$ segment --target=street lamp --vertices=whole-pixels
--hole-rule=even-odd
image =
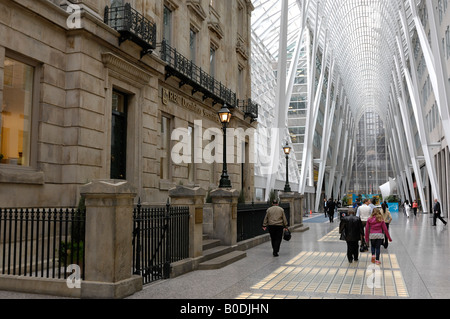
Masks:
[[[223,170],[220,181],[219,186],[219,188],[231,188],[231,182],[228,175],[227,171],[226,154],[226,133],[227,125],[230,121],[231,117],[231,113],[229,109],[227,108],[225,104],[219,111],[218,113],[219,119],[222,124],[223,132]]]
[[[286,156],[286,183],[284,188],[284,192],[291,192],[291,189],[289,183],[289,169],[288,165],[289,155],[291,150],[291,146],[290,148],[287,141],[286,143],[286,146],[283,147],[283,150]]]

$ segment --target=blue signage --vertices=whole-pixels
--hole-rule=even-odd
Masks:
[[[388,205],[389,212],[394,213],[398,213],[399,211],[399,204],[397,203],[387,203]]]

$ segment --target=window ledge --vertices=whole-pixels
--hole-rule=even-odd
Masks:
[[[16,166],[17,165],[0,164],[0,183],[23,184],[29,184],[44,185],[44,173],[32,168]]]

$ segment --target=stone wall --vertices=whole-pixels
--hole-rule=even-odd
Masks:
[[[140,58],[141,48],[130,40],[119,45],[119,33],[103,23],[103,11],[109,1],[76,1],[81,8],[81,29],[70,29],[67,23],[69,13],[55,1],[10,0],[0,3],[0,100],[3,95],[4,58],[7,56],[33,66],[35,71],[31,142],[31,161],[29,167],[0,164],[0,202],[5,206],[74,206],[78,203],[80,186],[93,180],[110,178],[111,147],[112,91],[117,90],[128,95],[127,144],[127,180],[137,187],[137,193],[143,203],[165,203],[169,189],[177,185],[200,186],[207,190],[213,188],[219,183],[221,164],[198,163],[195,167],[196,175],[194,181],[188,181],[188,164],[171,165],[170,180],[160,179],[161,139],[161,117],[164,113],[172,118],[172,128],[185,127],[197,120],[203,120],[203,133],[210,127],[220,128],[216,112],[222,107],[198,93],[194,94],[189,86],[180,86],[180,80],[174,77],[166,78],[165,64],[159,57],[159,50]],[[189,1],[171,0],[155,4],[136,0],[130,4],[156,24],[158,41],[162,40],[162,16],[164,3],[174,10],[173,46],[183,54],[189,57],[188,29],[194,25],[199,31],[197,64],[208,71],[210,44],[214,42],[217,46],[216,78],[231,90],[244,92],[238,98],[250,98],[249,61],[244,52],[250,48],[249,43],[237,41],[237,29],[235,11],[244,9],[248,20],[252,8],[249,1],[233,0],[231,6],[220,5],[216,9],[209,6],[209,1]],[[176,93],[201,112],[197,115],[188,107],[163,102],[163,88]],[[244,174],[247,199],[251,200],[253,189],[253,164],[247,164]],[[232,127],[256,127],[237,108],[233,113]],[[229,171],[234,188],[241,189],[241,164],[229,164]],[[237,87],[238,67],[245,70],[243,89]],[[250,25],[241,36],[241,40],[249,39]]]

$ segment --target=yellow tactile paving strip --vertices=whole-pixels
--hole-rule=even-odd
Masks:
[[[317,241],[320,241],[318,242],[325,241],[338,241],[340,240],[339,227],[337,227],[327,234]]]
[[[345,252],[331,252],[303,251],[256,284],[250,288],[258,292],[246,292],[239,295],[236,299],[264,299],[317,298],[343,298],[347,295],[357,295],[391,297],[409,297],[405,283],[395,254],[384,251],[381,256],[381,266],[375,266],[371,261],[371,254],[361,252],[359,262],[348,263]],[[319,240],[334,240],[336,229]],[[331,294],[328,296],[323,294]]]

